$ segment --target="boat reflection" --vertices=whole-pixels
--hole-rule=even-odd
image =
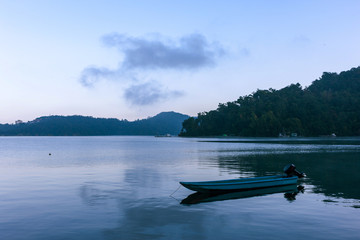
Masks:
[[[232,192],[210,193],[202,193],[198,192],[191,194],[187,197],[182,200],[180,204],[188,205],[202,203],[206,202],[221,201],[234,199],[247,198],[258,196],[262,196],[276,193],[280,193],[284,192],[284,198],[291,202],[296,200],[296,194],[304,192],[304,187],[300,185],[298,187],[295,183],[294,185],[290,185],[277,187],[264,188],[260,189],[249,190]]]

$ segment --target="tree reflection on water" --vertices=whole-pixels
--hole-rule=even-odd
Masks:
[[[250,177],[256,177],[277,174],[281,173],[283,167],[289,163],[294,163],[298,170],[307,174],[306,178],[299,180],[302,184],[313,185],[312,191],[316,193],[321,193],[327,196],[356,199],[360,200],[360,188],[356,187],[354,183],[360,183],[360,147],[357,151],[333,151],[295,152],[269,153],[265,154],[261,153],[245,154],[231,150],[231,154],[222,152],[212,159],[204,161],[217,161],[218,167],[235,175],[242,176],[246,173]]]

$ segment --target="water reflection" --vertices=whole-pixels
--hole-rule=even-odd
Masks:
[[[204,221],[208,217],[206,212],[200,210],[188,211],[184,211],[180,208],[174,205],[170,206],[166,203],[166,199],[145,199],[135,204],[126,204],[121,215],[118,225],[112,228],[104,229],[103,232],[105,239],[206,239],[206,232],[202,231],[198,229],[203,229]],[[181,231],[176,231],[178,228],[187,230]]]
[[[0,138],[0,239],[208,239],[279,239],[285,236],[313,239],[358,239],[360,232],[359,225],[360,191],[356,184],[360,181],[360,145],[303,143],[302,144],[268,143],[223,143],[199,142],[195,139],[182,139],[174,138],[158,139],[151,137],[104,137],[16,138]],[[298,182],[306,187],[305,193],[295,191],[272,193],[259,193],[250,195],[212,196],[217,199],[209,204],[192,204],[188,206],[181,204],[168,196],[179,186],[178,182],[182,180],[215,180],[242,177],[252,177],[279,174],[287,163],[294,163],[300,171],[306,172],[308,177]],[[183,199],[191,192],[182,187],[175,195],[176,199]],[[207,198],[200,201],[214,200]],[[232,201],[226,199],[240,199]]]
[[[217,193],[202,193],[198,192],[191,194],[182,200],[181,203],[186,205],[202,203],[207,202],[221,201],[228,200],[233,200],[243,198],[248,198],[267,195],[284,192],[284,197],[290,202],[296,200],[296,195],[299,193],[304,193],[304,187],[300,185],[301,186],[293,185],[287,185],[289,186],[273,187],[260,189],[241,191]]]
[[[101,209],[100,215],[106,213],[116,219],[116,225],[101,229],[103,239],[192,239],[197,237],[197,239],[206,239],[206,232],[198,232],[204,224],[204,220],[208,218],[208,213],[199,208],[192,211],[184,211],[168,196],[169,192],[167,191],[162,192],[158,186],[154,187],[155,182],[161,183],[167,181],[162,179],[164,175],[152,169],[142,168],[126,169],[123,178],[119,181],[122,183],[97,181],[91,182],[85,182],[79,189],[79,194],[82,200],[85,204],[93,209]],[[178,225],[187,230],[185,231],[173,231]]]
[[[354,199],[360,199],[360,189],[353,184],[360,182],[360,145],[313,145],[309,146],[302,143],[297,146],[292,145],[288,149],[288,145],[280,146],[277,144],[258,144],[254,147],[251,143],[247,146],[242,143],[221,143],[217,149],[210,151],[200,159],[202,165],[208,165],[214,167],[218,167],[222,172],[226,172],[241,177],[253,177],[278,174],[286,164],[293,163],[297,166],[299,170],[305,172],[308,177],[302,180],[302,183],[313,186],[312,191],[316,193],[321,193],[327,196]],[[244,154],[244,152],[251,152],[251,154]],[[266,154],[263,154],[264,149],[266,149]]]
[[[328,211],[326,204],[345,206],[341,201],[345,198],[352,199],[360,199],[358,190],[351,187],[354,181],[359,181],[358,177],[360,153],[354,146],[345,151],[327,146],[323,147],[302,145],[286,147],[273,145],[225,143],[218,145],[207,144],[196,146],[200,149],[194,150],[193,164],[188,167],[177,167],[178,175],[171,169],[161,169],[152,162],[140,161],[132,168],[126,169],[118,184],[99,182],[86,182],[80,189],[80,196],[92,209],[101,206],[101,212],[111,211],[110,215],[117,220],[115,224],[101,229],[104,239],[224,239],[225,234],[230,234],[228,239],[240,238],[243,233],[252,234],[260,240],[262,236],[259,232],[265,232],[274,239],[281,238],[280,232],[286,231],[296,224],[303,228],[311,225],[315,226],[304,236],[315,236],[320,231],[326,231],[348,221],[354,215],[344,215],[334,223],[325,221],[339,215]],[[215,195],[194,193],[186,197],[188,193],[181,195],[180,199],[184,198],[181,205],[168,196],[176,189],[174,182],[178,182],[179,178],[186,174],[188,178],[195,174],[201,174],[205,171],[208,175],[222,171],[227,179],[229,175],[252,177],[277,174],[281,172],[284,166],[289,163],[294,163],[300,171],[306,172],[308,177],[300,181],[306,188],[306,195],[302,186],[290,186]],[[290,219],[287,215],[295,212],[300,213],[298,219]],[[224,222],[222,229],[218,230],[218,218],[223,218]],[[340,213],[351,208],[341,208]],[[211,201],[213,204],[197,204]],[[355,226],[350,232],[358,232]],[[244,199],[240,201],[226,201],[226,200]],[[351,206],[360,206],[355,201]],[[272,231],[280,226],[281,230]],[[323,227],[320,222],[326,222]],[[337,231],[344,235],[343,231]]]

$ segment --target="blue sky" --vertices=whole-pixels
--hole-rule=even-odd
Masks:
[[[55,115],[77,115],[134,120],[149,117],[163,111],[175,111],[191,115],[201,112],[216,109],[218,104],[236,100],[240,96],[247,95],[259,89],[279,89],[297,81],[304,87],[309,85],[324,72],[340,72],[360,65],[360,1],[355,0],[331,1],[194,1],[155,1],[150,0],[134,1],[39,1],[0,0],[0,123],[12,123],[16,120],[28,121],[40,116]]]

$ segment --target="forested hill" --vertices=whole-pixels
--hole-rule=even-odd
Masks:
[[[314,136],[329,135],[334,133],[338,136],[360,136],[360,66],[339,74],[324,72],[320,79],[314,81],[310,86],[303,88],[298,84],[293,84],[282,89],[278,90],[271,89],[267,90],[258,90],[252,94],[240,98],[235,101],[219,105],[217,109],[209,112],[199,113],[196,118],[190,118],[184,121],[180,136],[213,136],[224,135],[264,137],[270,137],[295,133],[302,136]]]
[[[41,117],[29,122],[13,124],[0,124],[0,135],[7,136],[85,136],[108,135],[163,135],[165,134],[178,135],[181,129],[183,121],[189,117],[189,116],[173,112],[163,112],[153,117],[141,120],[131,121],[114,119],[98,118],[79,116],[53,116]]]

